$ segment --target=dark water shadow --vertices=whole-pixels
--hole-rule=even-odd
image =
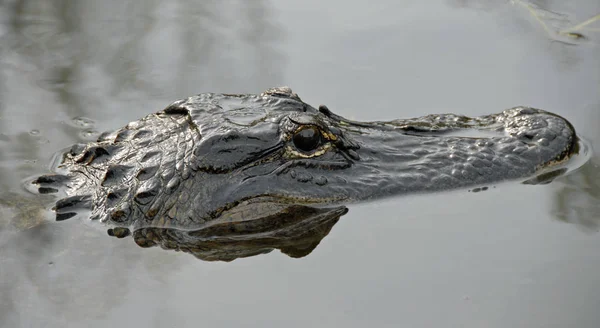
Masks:
[[[577,171],[558,180],[557,183],[560,187],[555,193],[553,203],[552,214],[557,220],[576,225],[586,232],[596,232],[600,231],[600,157],[594,157]]]
[[[238,206],[222,214],[220,218],[202,228],[190,230],[183,230],[168,228],[144,228],[133,231],[132,236],[136,243],[142,248],[158,246],[164,249],[186,252],[204,261],[230,261],[240,258],[254,256],[268,253],[275,249],[279,249],[283,253],[294,258],[300,258],[310,254],[338,221],[340,217],[348,212],[347,208],[343,206],[331,208],[317,208],[299,205],[290,205],[275,203],[262,203]],[[114,228],[108,230],[109,235],[122,238],[130,234],[129,230],[122,228]]]

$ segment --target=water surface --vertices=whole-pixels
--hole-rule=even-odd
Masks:
[[[87,221],[53,222],[48,211],[53,200],[29,194],[21,185],[26,178],[47,172],[55,152],[73,143],[93,140],[100,132],[117,128],[181,98],[201,92],[258,93],[271,86],[290,85],[308,104],[323,104],[351,120],[387,120],[450,112],[475,117],[522,104],[549,110],[569,119],[593,149],[600,140],[600,21],[577,31],[586,37],[577,39],[556,34],[600,13],[600,3],[594,0],[521,2],[452,0],[442,1],[381,1],[376,4],[342,1],[121,1],[82,1],[14,0],[0,4],[0,327],[103,327],[117,325],[137,327],[194,326],[227,327],[249,326],[326,327],[599,327],[600,323],[600,236],[597,232],[600,215],[600,158],[595,157],[576,171],[548,185],[500,184],[482,192],[461,191],[404,197],[353,206],[309,256],[296,260],[277,251],[228,263],[199,261],[187,254],[138,247],[131,240],[106,237],[106,229]]]

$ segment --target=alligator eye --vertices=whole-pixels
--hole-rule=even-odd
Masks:
[[[322,141],[321,137],[321,133],[319,131],[316,127],[307,127],[297,132],[293,137],[293,142],[296,148],[302,151],[308,152],[312,151],[316,149],[320,146]]]

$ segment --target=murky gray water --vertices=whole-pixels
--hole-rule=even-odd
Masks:
[[[518,1],[388,1],[368,4],[343,1],[134,1],[82,1],[14,0],[0,4],[0,327],[103,327],[118,325],[137,327],[198,326],[223,327],[305,327],[600,327],[600,234],[600,158],[595,157],[577,171],[548,185],[529,186],[509,182],[479,193],[465,191],[397,198],[353,206],[311,254],[296,260],[277,252],[225,263],[199,261],[187,254],[137,247],[130,238],[112,239],[95,223],[77,221],[53,222],[46,210],[53,200],[26,193],[22,180],[46,172],[55,152],[75,142],[92,140],[102,131],[114,129],[183,97],[201,92],[258,93],[270,86],[289,85],[308,103],[324,105],[352,120],[383,120],[441,112],[480,115],[523,104],[553,111],[569,119],[593,148],[600,140],[600,21],[576,29],[585,39],[555,34],[600,13],[599,1],[536,1],[534,6]]]

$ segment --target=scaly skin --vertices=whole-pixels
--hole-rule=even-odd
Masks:
[[[511,179],[525,179],[567,159],[576,151],[577,139],[573,127],[562,117],[538,109],[518,107],[496,114],[472,118],[450,114],[430,115],[418,118],[385,122],[355,122],[334,114],[323,106],[316,109],[305,103],[287,87],[270,89],[260,95],[202,94],[175,102],[164,110],[141,119],[86,145],[75,145],[65,156],[55,175],[42,176],[34,181],[44,193],[56,192],[62,187],[67,197],[58,201],[56,206],[57,220],[73,217],[79,209],[91,209],[91,217],[118,227],[196,229],[205,226],[242,202],[268,202],[303,205],[320,204],[342,204],[407,193],[436,191],[485,185]],[[318,147],[310,152],[297,148],[292,136],[306,127],[315,127],[322,137]]]

